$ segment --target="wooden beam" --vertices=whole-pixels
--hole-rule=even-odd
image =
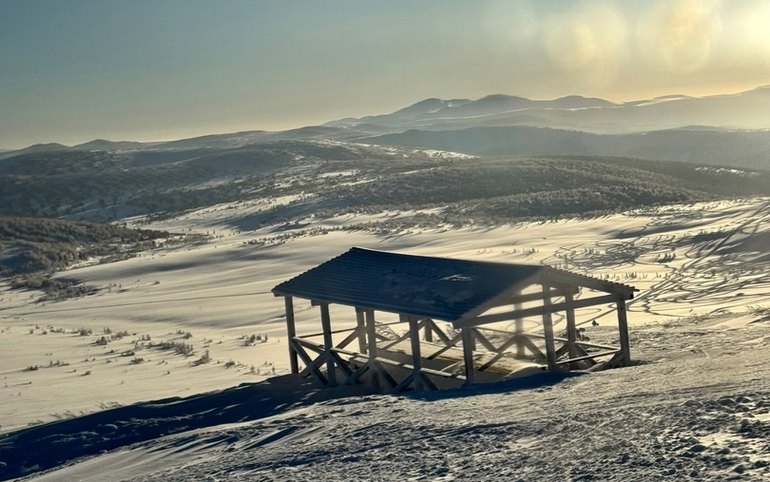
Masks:
[[[575,348],[577,339],[577,332],[574,306],[570,305],[566,310],[567,330],[567,349],[568,357],[571,358],[578,356]],[[570,304],[574,302],[572,294],[568,294],[565,298],[565,302]],[[576,364],[572,363],[568,366],[570,370],[577,368]]]
[[[471,328],[462,328],[461,332],[464,357],[465,373],[466,383],[473,383],[475,374],[473,351],[473,332]]]
[[[522,358],[525,356],[525,348],[523,340],[521,338],[524,332],[524,326],[523,317],[519,316],[515,318],[515,333],[520,336],[516,338],[516,347],[517,345],[516,353],[517,357]],[[514,302],[513,309],[514,312],[518,312],[522,310],[522,302]]]
[[[552,318],[552,313],[549,309],[551,305],[551,302],[549,294],[550,289],[547,281],[544,276],[543,285],[544,297],[543,306],[544,310],[543,315],[543,327],[545,338],[546,357],[549,370],[554,371],[558,369],[555,348]]]
[[[428,318],[426,318],[424,323],[425,341],[428,342],[433,342],[433,332],[431,320]]]
[[[419,376],[422,365],[422,360],[420,346],[420,324],[417,319],[410,317],[408,318],[412,355],[413,375],[415,388],[419,390],[424,390],[425,388],[422,378]]]
[[[416,376],[418,373],[413,371],[407,375],[404,379],[395,386],[392,391],[395,392],[399,392],[405,390],[410,384],[414,382],[416,387],[417,383]]]
[[[519,344],[519,339],[522,335],[515,334],[508,340],[501,344],[495,356],[491,359],[478,368],[478,371],[483,371],[489,368],[501,358],[505,355],[505,350],[514,344],[514,343]],[[520,356],[523,358],[524,355]]]
[[[430,369],[425,367],[421,368],[421,373],[457,380],[465,380],[464,375],[458,375],[453,373]],[[374,360],[377,363],[393,366],[408,370],[412,370],[412,366],[406,363],[379,357]],[[360,355],[356,353],[338,349],[334,349],[333,351],[346,355],[357,361],[367,361],[370,359],[361,357]]]
[[[624,360],[623,364],[627,365],[631,362],[630,351],[630,345],[627,322],[627,317],[625,300],[618,298],[617,303],[618,323],[621,351]]]
[[[428,373],[423,370],[417,373],[419,374],[418,375],[422,381],[425,390],[438,390],[437,386],[433,383],[433,381],[429,378]]]
[[[323,345],[316,343],[310,341],[300,337],[295,337],[294,340],[295,343],[316,352],[316,354],[323,355],[325,348]]]
[[[359,352],[363,354],[367,354],[366,331],[363,308],[356,307],[355,309],[357,325],[358,338]]]
[[[592,353],[574,357],[558,362],[559,365],[568,364],[572,364],[579,361],[589,360],[594,361],[593,359],[600,357],[612,355],[617,354],[618,350],[608,351]]]
[[[583,341],[576,341],[574,345],[579,346],[609,350],[617,349],[619,347],[607,345]],[[529,337],[543,339],[544,337],[543,335],[534,333],[530,333],[525,336]],[[565,343],[568,341],[566,338],[554,336],[554,340]]]
[[[539,362],[544,363],[546,360],[546,356],[534,342],[532,341],[531,336],[527,335],[521,335],[522,340],[523,339],[525,347],[530,351],[535,359]]]
[[[312,360],[302,347],[298,342],[298,338],[293,339],[289,342],[295,344],[294,349],[306,365],[305,369],[299,375],[311,374],[324,385],[328,385],[328,381],[318,369],[317,366],[318,365],[317,360],[321,359],[320,355],[316,360]]]
[[[397,386],[397,383],[390,374],[381,364],[376,361],[373,361],[374,371],[378,373],[379,378],[389,385],[390,390]]]
[[[426,358],[430,359],[434,359],[458,344],[462,339],[462,332],[450,340],[448,342],[444,347],[433,353]]]
[[[570,307],[574,309],[603,304],[615,303],[619,298],[615,295],[604,295],[598,297],[576,300],[570,303],[565,302],[549,304],[548,308],[545,306],[535,307],[507,312],[481,316],[475,318],[458,321],[452,324],[457,328],[460,328],[483,325],[489,323],[536,316],[541,316],[558,312],[563,311]]]
[[[326,354],[326,356],[330,357],[336,364],[345,374],[347,378],[352,375],[352,371],[350,367],[346,361],[342,359],[339,355],[334,349],[330,349]]]
[[[287,334],[288,340],[292,340],[296,335],[295,321],[293,305],[293,298],[289,296],[284,297],[285,305],[285,312],[287,327]],[[299,374],[298,356],[291,342],[288,343],[291,374]]]
[[[489,351],[493,352],[497,352],[498,350],[490,340],[485,336],[476,328],[471,328],[474,333],[474,339],[482,345]]]
[[[593,290],[607,293],[611,293],[618,297],[625,299],[633,299],[634,292],[639,290],[632,287],[620,284],[567,272],[552,268],[546,268],[548,277],[552,281],[565,284],[581,286]]]
[[[525,294],[520,294],[512,296],[505,305],[510,304],[517,304],[519,305],[528,302],[543,300],[545,294],[541,291]],[[569,288],[551,289],[548,294],[552,299],[555,298],[563,297],[569,294],[578,294],[578,288],[570,286]]]
[[[368,309],[364,311],[365,316],[365,320],[367,335],[368,345],[367,349],[369,357],[369,362],[374,369],[374,360],[377,356],[377,338],[374,314],[374,310]],[[378,370],[372,369],[370,374],[372,381],[372,385],[375,390],[380,391],[380,384],[379,380],[380,376]]]
[[[411,334],[408,330],[406,333],[400,336],[386,344],[382,346],[382,350],[387,350],[410,337]],[[415,317],[405,316],[405,322],[410,323],[409,319],[410,320]],[[418,329],[420,329],[424,322],[419,320],[418,325]]]
[[[322,327],[324,335],[324,346],[326,351],[327,351],[333,348],[333,344],[331,330],[331,323],[329,309],[329,305],[324,303],[320,305]],[[337,385],[336,374],[336,370],[334,360],[331,356],[328,356],[326,361],[327,373],[327,377],[329,381],[329,385],[333,386]]]
[[[344,348],[354,341],[355,339],[359,337],[359,332],[358,328],[357,328],[350,332],[350,333],[345,339],[336,345],[337,348]]]
[[[450,339],[444,332],[435,322],[433,319],[428,318],[424,321],[426,321],[426,326],[428,325],[431,327],[431,331],[438,336],[439,339],[446,345],[450,344]]]

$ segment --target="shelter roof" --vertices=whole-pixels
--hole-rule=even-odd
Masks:
[[[276,286],[272,292],[277,296],[294,296],[319,302],[335,303],[396,313],[423,316],[448,321],[458,321],[503,294],[543,281],[543,274],[556,283],[593,289],[616,294],[626,299],[633,298],[633,287],[539,265],[519,264],[420,256],[353,247],[349,251]]]

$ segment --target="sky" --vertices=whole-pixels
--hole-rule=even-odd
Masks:
[[[425,98],[477,98],[498,93],[545,99],[575,94],[624,101],[670,94],[707,95],[738,92],[770,83],[770,0],[573,1],[569,0],[420,0],[307,0],[0,0],[0,150],[47,142],[75,144],[97,138],[150,141],[247,130],[279,130],[343,118],[390,112]]]

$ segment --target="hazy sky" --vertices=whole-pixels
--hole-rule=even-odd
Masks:
[[[290,128],[344,117],[389,112],[427,97],[476,98],[495,92],[537,98],[553,98],[574,93],[620,101],[674,93],[697,95],[739,91],[770,83],[770,0],[571,1],[331,0],[321,1],[189,0],[0,0],[0,148],[15,148],[39,142],[77,143],[100,137],[115,140],[158,140],[241,130]]]

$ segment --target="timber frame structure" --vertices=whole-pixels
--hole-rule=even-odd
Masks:
[[[325,385],[369,383],[379,391],[428,390],[475,382],[500,380],[512,375],[524,363],[530,369],[558,371],[593,367],[599,363],[610,366],[625,366],[631,361],[625,302],[634,297],[636,288],[545,266],[439,258],[355,248],[273,288],[274,296],[284,297],[291,372],[313,377]],[[584,341],[576,324],[576,310],[591,307],[592,313],[612,306],[617,315],[619,347]],[[296,334],[294,298],[304,299],[320,309],[321,333]],[[332,330],[330,305],[353,308],[343,329]],[[567,324],[563,336],[555,336],[555,322]],[[401,334],[392,329],[396,324],[406,328]],[[388,324],[380,318],[393,318]]]

